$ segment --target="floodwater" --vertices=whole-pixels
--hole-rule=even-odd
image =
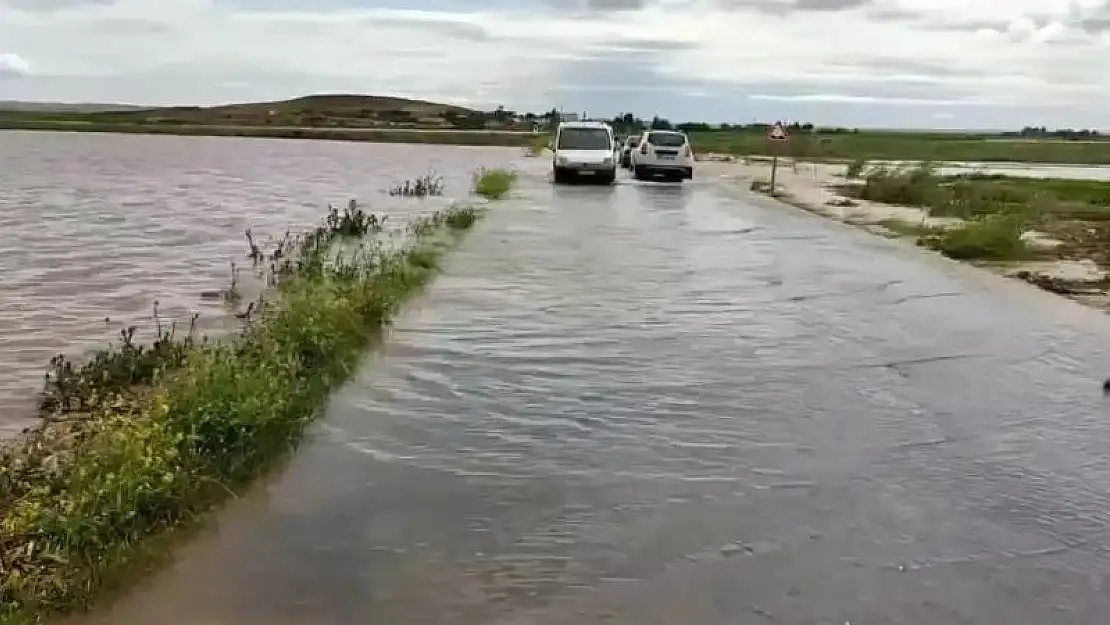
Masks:
[[[101,614],[73,619],[84,625],[346,625],[355,623],[493,625],[953,624],[1098,625],[1110,609],[1110,405],[1101,394],[1110,321],[1095,311],[815,216],[758,200],[706,174],[684,187],[626,182],[611,188],[551,187],[542,161],[529,161],[518,197],[499,205],[452,257],[446,273],[402,320],[387,345],[334,400],[310,441],[283,472],[221,513],[213,529],[181,550],[177,563]]]
[[[977,172],[1017,177],[1038,178],[1050,178],[1110,182],[1110,166],[1057,164],[1038,164],[1003,162],[938,162],[937,173],[944,175],[959,175]],[[916,166],[920,161],[871,161],[875,165],[902,166]]]
[[[407,212],[440,208],[445,201],[411,202],[388,197],[387,188],[435,169],[444,176],[448,196],[466,195],[472,170],[478,165],[499,166],[515,159],[520,152],[496,148],[443,148],[415,145],[371,146],[333,142],[0,131],[0,355],[0,439],[28,424],[49,358],[58,353],[73,355],[107,345],[125,325],[138,324],[151,336],[154,301],[168,321],[189,319],[191,311],[201,312],[201,330],[216,332],[230,328],[234,319],[221,303],[202,299],[202,292],[225,288],[231,279],[231,261],[247,264],[244,230],[251,226],[257,238],[280,237],[285,228],[316,224],[330,202],[341,206],[354,197],[376,210]],[[246,301],[253,287],[249,267],[239,270]]]

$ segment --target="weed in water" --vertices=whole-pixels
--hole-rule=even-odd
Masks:
[[[328,211],[325,222],[326,228],[325,232],[331,236],[345,236],[358,237],[381,232],[384,225],[384,218],[372,213],[368,213],[359,207],[356,200],[351,199],[342,212],[329,204]]]
[[[517,176],[516,172],[505,169],[489,169],[481,168],[474,174],[474,192],[488,199],[501,199],[507,195],[515,182]]]
[[[536,135],[526,147],[525,145],[525,152],[526,156],[535,157],[541,156],[548,148],[551,141],[550,135]]]
[[[156,330],[156,338],[150,345],[135,342],[136,325],[120,330],[119,341],[106,349],[95,352],[84,364],[75,366],[72,360],[60,354],[50,360],[39,405],[44,418],[55,420],[79,418],[118,400],[120,395],[128,390],[157,383],[163,374],[180,366],[191,350],[197,345],[195,331],[198,314],[192,317],[188,330],[182,337],[177,334],[175,322],[164,328],[159,313],[159,305],[156,301],[152,309]]]
[[[442,196],[444,191],[443,178],[434,174],[427,174],[418,178],[406,180],[401,184],[392,187],[389,191],[389,196],[406,197],[414,197],[421,198]]]

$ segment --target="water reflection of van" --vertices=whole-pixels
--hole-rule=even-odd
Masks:
[[[552,159],[554,183],[560,184],[581,178],[589,178],[600,183],[611,184],[616,176],[615,146],[613,130],[609,125],[603,122],[563,122],[559,126],[552,144]]]

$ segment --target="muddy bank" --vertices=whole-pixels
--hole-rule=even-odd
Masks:
[[[1073,214],[1055,215],[1052,219],[1018,225],[1021,253],[1011,258],[977,258],[975,253],[944,253],[953,257],[1104,310],[1110,310],[1110,228],[1103,219],[1101,205],[1081,204],[1067,207]],[[938,237],[979,226],[979,221],[951,215],[938,215],[928,207],[902,205],[862,199],[856,189],[865,182],[847,178],[848,165],[783,161],[776,172],[775,198],[793,206],[856,226],[882,236],[905,239],[927,247],[933,246]],[[701,167],[721,178],[769,195],[770,163],[765,161],[738,161],[734,159],[708,157]],[[1093,185],[1110,184],[1095,180],[1083,184]],[[1020,184],[1041,184],[1031,180]]]

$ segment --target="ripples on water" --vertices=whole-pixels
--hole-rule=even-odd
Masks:
[[[227,286],[231,261],[246,264],[243,230],[250,225],[261,238],[280,236],[286,228],[315,225],[328,202],[342,204],[353,197],[380,211],[404,213],[441,207],[448,198],[423,202],[389,197],[385,191],[392,185],[434,170],[445,176],[447,196],[466,195],[471,173],[478,165],[497,166],[512,161],[519,151],[506,149],[226,138],[60,133],[0,132],[0,321],[0,436],[18,429],[30,413],[49,357],[57,353],[76,354],[105,345],[123,325],[149,322],[153,302],[159,299],[164,316],[185,320],[193,309],[202,313],[203,330],[230,328],[232,321],[219,304],[200,300],[201,291]]]
[[[279,477],[226,512],[216,530],[185,551],[174,569],[95,622],[117,624],[228,622],[246,625],[385,623],[699,625],[730,623],[1088,623],[1107,603],[1091,580],[1108,564],[1098,527],[1108,522],[1110,429],[1098,387],[1083,372],[1099,355],[1108,324],[1089,329],[1055,319],[1061,301],[1034,312],[1019,295],[1004,296],[896,245],[821,219],[735,199],[705,177],[682,187],[625,183],[612,188],[551,188],[540,161],[522,179],[522,199],[499,205],[465,241],[431,291],[402,318],[386,347],[335,399],[312,440]]]

